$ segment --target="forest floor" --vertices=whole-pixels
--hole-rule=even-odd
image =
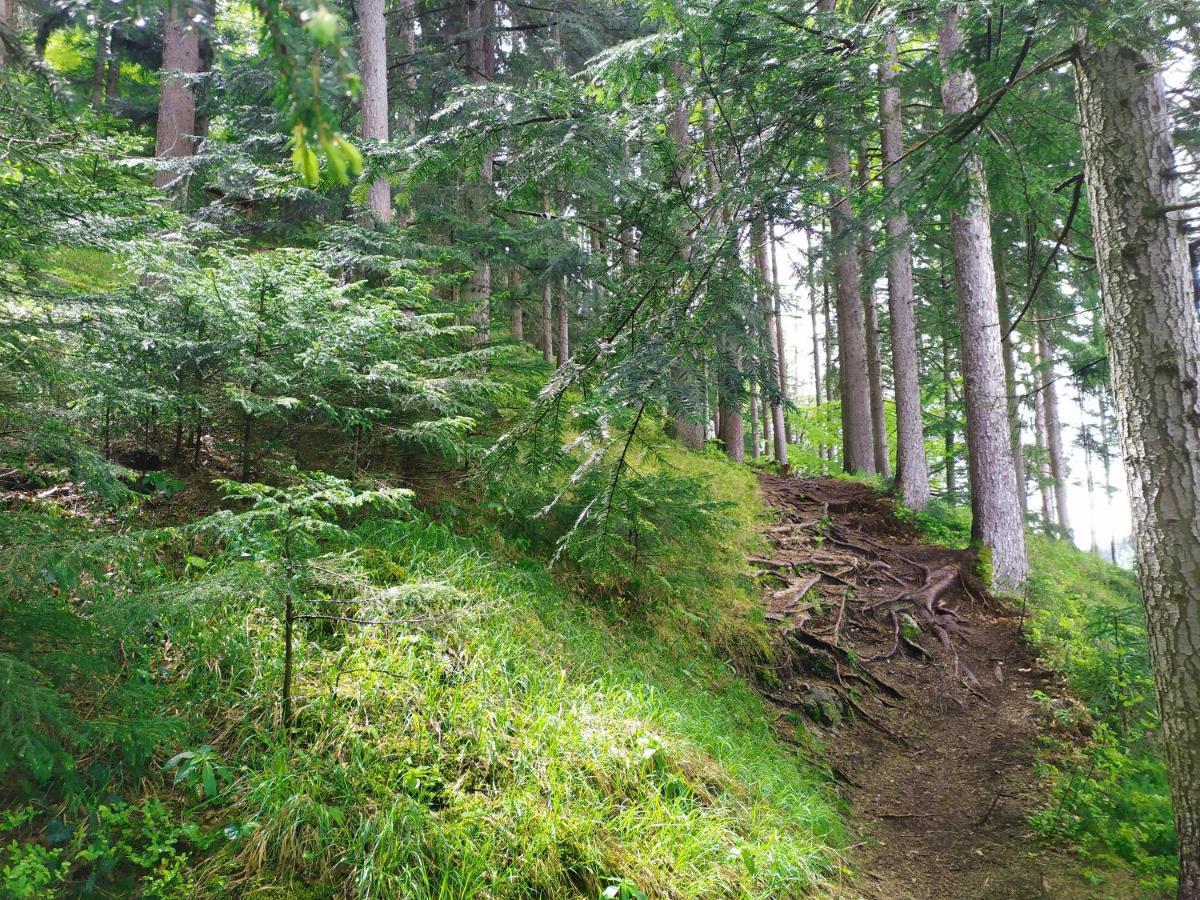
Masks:
[[[1027,818],[1044,796],[1033,771],[1037,736],[1046,716],[1033,692],[1051,692],[1059,676],[1043,668],[1019,634],[1021,613],[983,591],[970,552],[925,544],[915,530],[895,516],[891,502],[868,485],[848,481],[762,476],[761,483],[781,522],[768,530],[774,546],[770,557],[754,559],[768,584],[766,617],[775,629],[782,652],[778,683],[764,691],[782,712],[776,729],[794,728],[802,712],[826,742],[834,771],[849,798],[851,823],[860,838],[849,854],[855,880],[841,887],[837,896],[885,900],[1138,897],[1135,881],[1119,872],[1096,872],[1076,856],[1038,841]]]

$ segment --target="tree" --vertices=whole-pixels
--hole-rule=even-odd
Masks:
[[[385,0],[360,0],[358,12],[362,104],[362,135],[365,140],[385,143],[389,140],[388,92]],[[371,183],[368,190],[367,203],[369,211],[379,223],[389,223],[393,217],[390,185],[386,175],[379,175]]]
[[[171,0],[166,8],[163,25],[163,59],[155,154],[158,160],[185,158],[195,154],[196,101],[190,79],[201,71],[200,24],[203,20],[198,7],[186,0]],[[180,178],[179,172],[169,167],[159,167],[154,176],[155,187],[163,188],[174,185]]]
[[[1200,427],[1200,340],[1185,232],[1171,210],[1181,205],[1171,138],[1171,125],[1161,70],[1156,61],[1124,35],[1080,33],[1075,66],[1086,175],[1108,338],[1108,356],[1129,484],[1139,576],[1145,607],[1177,830],[1180,865],[1179,898],[1200,899]]]
[[[982,163],[975,151],[968,149],[962,164],[965,196],[953,211],[951,223],[960,328],[971,498],[973,540],[987,551],[991,584],[999,590],[1016,591],[1023,585],[1027,572],[1024,528],[1015,483],[1001,347],[995,275],[991,255],[990,210]],[[942,90],[945,115],[950,118],[968,115],[979,99],[972,72],[962,65],[963,40],[960,24],[965,8],[958,3],[946,9],[939,38],[939,53],[945,73]]]
[[[882,91],[880,109],[882,122],[883,180],[891,202],[885,221],[888,246],[887,272],[897,436],[896,469],[896,486],[902,501],[912,510],[922,510],[927,506],[930,494],[921,407],[912,262],[908,217],[896,196],[903,181],[903,148],[901,95],[895,79],[900,66],[896,30],[890,29],[885,35],[885,58],[880,68]]]

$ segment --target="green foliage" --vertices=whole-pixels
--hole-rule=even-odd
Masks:
[[[1174,891],[1176,870],[1175,837],[1149,660],[1144,617],[1134,575],[1061,541],[1031,535],[1030,617],[1026,634],[1053,668],[1063,672],[1083,707],[1074,706],[1066,697],[1045,697],[1048,718],[1052,724],[1040,769],[1050,788],[1046,806],[1034,815],[1033,824],[1044,835],[1069,838],[1098,860],[1115,859],[1133,866],[1148,889],[1168,894]]]

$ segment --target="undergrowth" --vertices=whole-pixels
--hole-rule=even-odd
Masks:
[[[750,475],[714,457],[676,454],[642,468],[704,481],[720,513],[659,559],[660,589],[646,608],[582,593],[586,560],[563,564],[565,580],[548,574],[544,558],[516,546],[486,515],[439,523],[419,511],[316,510],[321,521],[283,561],[272,517],[246,518],[245,503],[194,525],[150,530],[92,521],[47,503],[13,509],[0,518],[0,620],[0,894],[28,898],[92,891],[113,896],[188,897],[244,893],[296,897],[785,897],[806,894],[836,870],[843,835],[820,769],[776,741],[764,706],[735,669],[765,641],[741,563],[762,510]],[[285,596],[296,602],[295,728],[285,731],[280,714]],[[715,541],[725,549],[707,569],[697,552]]]
[[[1061,540],[1030,533],[1028,543],[1031,570],[1024,633],[1048,667],[1063,674],[1069,692],[1038,693],[1045,720],[1038,771],[1045,784],[1046,800],[1032,818],[1033,827],[1045,838],[1069,841],[1094,863],[1131,866],[1148,893],[1165,896],[1174,894],[1177,868],[1176,843],[1149,659],[1144,614],[1135,575]],[[901,512],[929,541],[959,548],[969,541],[970,519],[967,509],[934,502],[924,513]]]

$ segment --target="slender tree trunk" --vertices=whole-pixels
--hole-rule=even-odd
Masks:
[[[876,472],[886,477],[890,476],[890,468],[880,348],[880,335],[875,299],[875,280],[872,273],[874,245],[871,235],[873,223],[866,223],[859,237],[860,291],[864,317],[872,433],[872,449]],[[860,145],[858,155],[858,180],[860,193],[865,197],[870,185],[868,148],[864,140]]]
[[[884,224],[889,244],[887,272],[897,433],[896,484],[901,499],[908,508],[921,511],[928,505],[930,493],[921,406],[913,269],[908,218],[897,196],[902,187],[904,175],[901,161],[903,154],[901,93],[895,82],[899,61],[896,32],[890,31],[885,36],[886,59],[879,72],[883,87],[881,99],[883,174],[884,186],[892,202]]]
[[[759,431],[759,402],[757,382],[752,380],[750,384],[749,410],[751,430],[751,438],[750,445],[752,458],[757,459],[761,457]]]
[[[778,465],[786,470],[788,466],[788,452],[782,388],[781,364],[778,349],[781,345],[780,327],[773,296],[775,292],[769,258],[766,229],[760,221],[754,225],[754,252],[761,283],[759,304],[766,331],[764,340],[771,383],[774,387],[770,403],[770,421],[764,430],[769,432],[773,438],[774,458]],[[764,402],[768,396],[764,393]]]
[[[193,18],[197,11],[196,7],[185,0],[171,0],[164,16],[163,57],[155,155],[159,159],[172,159],[192,156],[195,150],[194,137],[196,129],[196,100],[187,79],[200,71],[200,38],[199,29]],[[175,173],[161,169],[153,175],[155,187],[165,188],[175,183],[180,177]]]
[[[511,326],[512,336],[515,341],[520,342],[524,341],[524,319],[522,301],[523,286],[520,273],[517,268],[513,267],[508,272],[509,299],[511,316]]]
[[[557,366],[562,367],[570,356],[569,327],[569,302],[566,276],[562,276],[559,281],[557,309]]]
[[[120,71],[123,39],[119,30],[115,26],[110,30],[105,87],[105,99],[108,104],[113,104],[120,97]]]
[[[951,215],[961,339],[961,356],[967,424],[973,541],[987,552],[991,586],[1000,591],[1018,591],[1027,579],[1027,560],[1023,522],[1015,488],[1011,438],[1009,433],[994,270],[991,255],[990,215],[986,181],[981,160],[969,150],[963,165],[969,196]],[[956,60],[964,45],[959,25],[965,6],[958,3],[945,11],[938,49],[946,73],[941,90],[947,118],[965,115],[975,107],[978,97],[973,75]]]
[[[1062,536],[1070,540],[1072,535],[1067,504],[1067,471],[1062,440],[1062,430],[1054,368],[1054,360],[1044,323],[1037,322],[1037,337],[1041,359],[1040,379],[1043,396],[1047,446],[1050,466],[1050,473],[1054,483],[1055,503],[1057,514],[1057,524]]]
[[[951,380],[952,367],[951,342],[948,334],[943,333],[942,338],[943,384],[943,423],[944,429],[943,448],[946,494],[948,502],[955,503],[957,498],[955,433],[954,422],[951,410],[953,399]]]
[[[776,353],[779,365],[780,391],[785,404],[790,400],[786,359],[786,338],[784,332],[784,321],[782,303],[782,288],[779,275],[777,252],[777,244],[773,221],[769,229],[771,273],[772,277],[774,314],[776,325]],[[792,427],[785,414],[784,419],[785,440],[787,444],[793,443]]]
[[[836,340],[836,334],[833,326],[831,294],[831,286],[827,264],[823,269],[822,303],[824,358],[824,378],[826,403],[833,404],[837,392],[835,364],[833,354],[833,347]]]
[[[93,109],[98,110],[103,107],[105,98],[106,70],[112,27],[100,22],[96,22],[95,49],[90,103]]]
[[[1045,399],[1038,373],[1040,365],[1040,349],[1035,341],[1033,351],[1033,382],[1035,415],[1034,422],[1035,445],[1037,449],[1038,461],[1037,465],[1038,485],[1042,506],[1043,532],[1047,535],[1052,535],[1057,521],[1053,495],[1051,491],[1051,479],[1047,462],[1048,456],[1046,432]]]
[[[388,93],[385,0],[359,0],[358,7],[359,42],[362,107],[362,136],[365,141],[386,144],[389,139]],[[392,221],[391,191],[387,176],[381,175],[372,182],[368,190],[367,204],[371,214],[377,222],[386,224]]]
[[[466,0],[467,54],[467,76],[473,83],[482,84],[490,80],[494,62],[494,36],[493,32],[495,0]],[[476,330],[470,342],[477,345],[487,342],[490,330],[491,265],[488,259],[480,259],[471,278],[468,297],[472,307],[470,319]],[[476,196],[473,213],[479,220],[484,217],[493,182],[493,155],[486,152],[480,166],[480,179],[475,191]]]
[[[876,470],[873,446],[873,435],[864,314],[860,293],[860,275],[858,257],[852,241],[853,214],[849,198],[853,188],[848,152],[837,116],[833,116],[826,128],[826,144],[828,155],[827,173],[832,186],[831,233],[835,258],[838,340],[844,469],[848,472],[874,474]],[[817,8],[831,15],[835,10],[835,0],[819,0]]]
[[[1006,398],[1014,466],[1014,473],[1018,498],[1021,505],[1023,520],[1028,512],[1025,465],[1021,437],[1020,411],[1016,395],[1016,365],[1014,341],[1015,333],[1010,333],[1011,323],[1011,301],[1007,284],[1006,251],[999,241],[994,241],[993,254],[997,283],[997,294],[1002,340],[1002,358],[1004,369]]]
[[[540,320],[541,340],[541,346],[544,361],[550,365],[555,365],[553,327],[553,287],[551,278],[547,277],[543,284],[542,291],[542,303]]]
[[[1150,650],[1163,726],[1163,735],[1177,831],[1180,866],[1178,896],[1183,900],[1200,899],[1200,427],[1200,341],[1184,226],[1178,216],[1162,211],[1180,202],[1180,180],[1174,168],[1169,112],[1159,62],[1110,38],[1099,46],[1083,33],[1075,60],[1087,183],[1101,283],[1113,387],[1128,477],[1140,582],[1147,615]]]

